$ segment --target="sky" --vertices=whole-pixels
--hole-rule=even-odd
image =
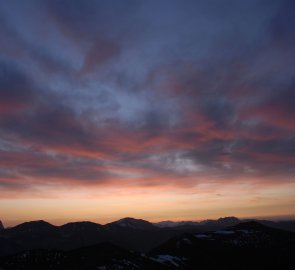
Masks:
[[[177,0],[96,0],[83,1],[71,0],[0,0],[0,218],[7,226],[25,221],[44,219],[55,224],[62,224],[70,221],[87,220],[104,223],[128,216],[154,221],[167,220],[198,220],[223,216],[252,217],[287,217],[295,215],[295,32],[294,1],[290,0],[230,0],[185,1]]]

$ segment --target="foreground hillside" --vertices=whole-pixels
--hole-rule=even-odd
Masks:
[[[194,234],[183,234],[173,238],[151,251],[149,255],[153,257],[164,258],[168,255],[172,263],[173,262],[176,268],[183,269],[221,269],[250,269],[295,269],[294,257],[295,251],[295,235],[294,233],[268,227],[256,222],[246,222],[223,230]]]
[[[34,269],[50,269],[54,270],[69,269],[101,269],[105,270],[110,269],[182,269],[186,270],[203,269],[294,269],[295,239],[295,233],[269,227],[256,222],[245,222],[219,230],[207,232],[189,233],[182,233],[172,237],[163,243],[145,253],[141,253],[134,251],[109,243],[102,243],[70,250],[50,249],[36,249],[19,252],[19,253],[0,257],[0,270],[10,270],[21,269],[25,270]],[[157,233],[157,229],[149,233]]]

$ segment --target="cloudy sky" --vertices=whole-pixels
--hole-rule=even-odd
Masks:
[[[45,219],[57,224],[69,221],[86,219],[103,223],[126,216],[144,218],[152,221],[169,219],[176,220],[201,219],[232,215],[240,217],[290,216],[295,214],[295,30],[294,1],[273,0],[233,1],[129,0],[92,0],[86,1],[60,0],[0,0],[0,218],[8,225],[27,220]]]

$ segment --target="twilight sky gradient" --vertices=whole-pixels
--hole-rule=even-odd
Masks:
[[[69,221],[86,219],[103,223],[126,216],[132,216],[153,221],[166,219],[179,220],[214,218],[227,215],[235,215],[239,217],[290,216],[295,214],[295,32],[295,1],[273,0],[233,1],[129,0],[120,1],[28,0],[0,0],[0,218],[8,225],[26,220],[45,219],[57,224]]]

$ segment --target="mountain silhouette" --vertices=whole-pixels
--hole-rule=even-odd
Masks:
[[[19,236],[23,240],[24,235],[29,232],[33,235],[30,240],[34,239],[34,231],[45,234],[54,232],[60,239],[55,249],[49,248],[36,248],[24,250],[20,250],[15,254],[7,254],[0,257],[0,269],[7,269],[11,270],[18,269],[49,269],[53,270],[70,269],[144,269],[165,269],[169,270],[178,269],[188,270],[201,269],[294,269],[295,233],[267,226],[255,221],[242,222],[236,225],[217,230],[191,233],[174,230],[172,236],[151,248],[144,253],[127,248],[131,244],[123,241],[119,245],[113,243],[112,236],[120,237],[116,234],[129,233],[128,237],[136,236],[132,238],[140,243],[142,235],[138,232],[146,232],[149,237],[153,235],[159,237],[159,233],[171,232],[170,229],[155,228],[140,220],[127,218],[111,224],[104,225],[88,222],[69,223],[62,226],[54,226],[43,221],[29,222],[4,231],[9,231],[8,235],[2,233],[0,237],[1,241],[5,240],[6,247],[13,248],[20,248],[17,244],[13,247],[8,241],[9,237],[3,237],[12,235],[15,241]],[[63,244],[70,238],[74,245],[82,245],[77,248],[63,248]],[[88,242],[91,235],[95,238],[100,237],[101,242],[92,245],[83,245]],[[103,242],[102,237],[110,238]],[[122,236],[117,241],[126,239]],[[138,225],[145,225],[139,229]],[[48,241],[45,236],[44,242]]]
[[[121,227],[134,229],[143,230],[153,230],[157,228],[151,223],[145,220],[141,219],[137,219],[129,217],[126,217],[108,224],[105,226],[112,227],[119,226]]]

